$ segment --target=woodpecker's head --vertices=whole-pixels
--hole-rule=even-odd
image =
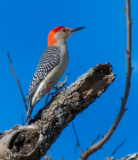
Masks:
[[[65,44],[67,43],[67,41],[71,35],[77,31],[82,30],[80,29],[84,29],[84,27],[80,27],[72,29],[62,26],[60,26],[55,28],[49,33],[48,38],[48,46],[56,45]]]

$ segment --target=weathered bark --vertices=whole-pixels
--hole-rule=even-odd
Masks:
[[[138,160],[138,153],[133,153],[135,154],[130,154],[125,157],[117,159],[118,160]],[[115,158],[113,157],[109,157],[105,159],[103,160],[115,160]]]
[[[0,159],[25,160],[40,160],[40,158],[46,154],[50,147],[56,140],[60,135],[64,128],[68,126],[68,125],[78,114],[82,112],[91,104],[104,93],[109,86],[115,79],[116,75],[112,73],[112,66],[108,63],[104,64],[100,64],[91,69],[80,77],[73,83],[62,91],[54,98],[49,102],[47,106],[40,110],[35,117],[31,120],[27,126],[16,125],[15,127],[8,131],[7,131],[0,135]]]

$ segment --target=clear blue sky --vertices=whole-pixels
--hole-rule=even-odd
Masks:
[[[11,128],[16,124],[22,124],[21,115],[23,112],[25,120],[26,112],[19,89],[11,71],[7,55],[8,50],[12,59],[16,74],[21,83],[25,96],[27,96],[30,84],[39,60],[44,50],[47,46],[47,37],[50,30],[57,26],[66,26],[72,28],[84,26],[86,29],[76,33],[69,39],[68,46],[70,54],[70,61],[66,73],[72,73],[68,80],[69,84],[76,80],[78,76],[80,76],[92,67],[99,63],[110,62],[113,66],[113,71],[117,76],[116,80],[100,98],[81,114],[77,116],[74,122],[83,151],[87,149],[92,143],[99,133],[105,135],[106,131],[110,128],[116,117],[120,108],[121,101],[120,97],[124,95],[125,84],[126,80],[126,57],[127,39],[126,14],[123,7],[127,5],[125,0],[98,0],[100,1],[89,0],[85,1],[81,0],[59,1],[55,0],[49,1],[43,0],[39,1],[33,0],[26,0],[22,1],[16,0],[0,0],[0,73],[1,77],[0,82],[0,98],[1,102],[0,107],[0,130],[3,131]],[[132,1],[132,28],[133,32],[132,45],[132,65],[135,67],[133,71],[130,96],[127,105],[128,110],[125,114],[115,133],[110,140],[104,147],[104,149],[91,156],[90,160],[95,159],[100,160],[105,158],[111,154],[116,147],[125,139],[127,139],[126,143],[119,149],[115,155],[117,159],[129,153],[138,152],[138,104],[137,100],[138,96],[137,92],[138,88],[138,8],[137,10],[138,2],[138,1]],[[53,160],[60,159],[62,154],[65,160],[78,159],[80,155],[80,151],[77,148],[77,153],[74,152],[76,144],[76,140],[72,128],[71,123],[63,132],[60,137],[52,147],[53,155]],[[44,99],[34,108],[33,115],[44,105]],[[61,80],[62,81],[65,76],[65,74]]]

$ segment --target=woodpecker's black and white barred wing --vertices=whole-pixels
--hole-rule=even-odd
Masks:
[[[31,99],[30,98],[34,95],[34,94],[40,83],[47,75],[55,66],[59,64],[60,60],[60,48],[56,46],[50,46],[52,47],[48,47],[44,52],[40,60],[37,68],[32,81],[30,86],[29,93],[26,99],[26,101]]]

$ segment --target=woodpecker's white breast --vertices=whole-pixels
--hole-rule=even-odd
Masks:
[[[54,81],[54,84],[56,84],[65,72],[67,68],[69,61],[69,55],[67,45],[61,45],[60,48],[61,51],[60,56],[61,54],[60,59],[60,63],[51,70],[48,74],[44,80],[44,84],[46,82],[47,84],[47,80],[49,83],[50,81]]]
[[[60,59],[59,64],[54,67],[47,75],[42,81],[34,94],[32,98],[32,105],[36,105],[45,94],[47,94],[58,82],[62,76],[65,72],[67,68],[69,61],[69,56],[68,49],[66,44],[64,44],[57,47],[60,47]]]

